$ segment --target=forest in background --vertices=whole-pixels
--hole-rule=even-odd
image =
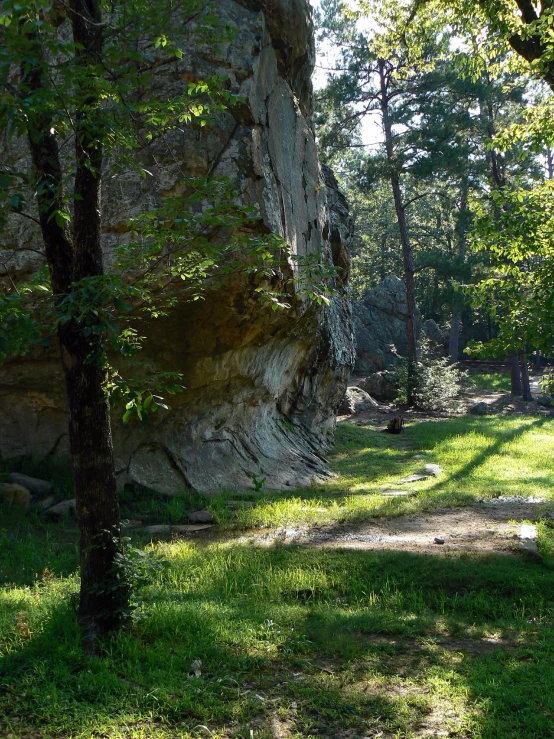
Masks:
[[[351,205],[356,224],[352,271],[352,298],[357,300],[389,273],[413,280],[414,296],[423,318],[432,318],[450,334],[449,352],[452,362],[463,356],[463,349],[476,355],[497,357],[534,352],[552,355],[552,228],[552,95],[548,82],[548,52],[529,63],[517,51],[516,31],[509,24],[521,25],[528,46],[545,30],[549,11],[546,5],[540,18],[530,4],[527,20],[536,26],[531,33],[514,5],[487,2],[466,7],[461,3],[348,2],[344,0],[323,0],[315,12],[320,66],[327,76],[326,84],[316,92],[315,118],[321,158],[335,169]]]

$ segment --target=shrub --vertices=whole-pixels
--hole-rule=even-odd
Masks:
[[[436,356],[436,351],[427,338],[423,337],[420,341],[418,349],[417,373],[415,399],[416,405],[423,410],[434,411],[453,411],[457,410],[458,405],[455,399],[461,394],[463,380],[467,377],[467,372],[460,370],[449,363],[447,358]],[[396,402],[406,403],[407,371],[407,361],[403,358],[399,363],[395,372],[396,380],[400,389]]]

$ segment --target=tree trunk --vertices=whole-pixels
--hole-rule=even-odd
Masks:
[[[407,405],[412,406],[415,401],[415,394],[417,381],[416,370],[417,343],[416,336],[416,309],[414,287],[414,271],[412,251],[407,226],[400,183],[400,177],[395,159],[392,128],[390,116],[386,73],[384,60],[379,60],[380,90],[380,102],[385,138],[385,145],[388,163],[390,168],[389,173],[398,225],[402,250],[404,276],[406,287],[407,309]]]
[[[459,340],[461,325],[461,316],[462,310],[460,305],[456,305],[453,310],[451,319],[448,351],[449,361],[452,365],[458,361],[459,351]]]
[[[125,617],[128,603],[128,590],[120,568],[121,542],[109,410],[103,387],[106,378],[105,361],[99,339],[87,340],[79,323],[73,318],[59,324],[58,333],[69,406],[69,431],[80,538],[81,592],[79,614],[84,647],[93,652],[98,637],[119,626]],[[100,277],[103,273],[100,239],[100,195],[102,152],[99,136],[99,101],[92,70],[102,49],[102,27],[99,0],[71,0],[71,15],[74,40],[78,45],[77,62],[84,67],[77,83],[80,87],[81,103],[75,115],[76,165],[73,239],[67,226],[63,192],[63,179],[58,147],[46,106],[33,106],[32,94],[48,84],[39,40],[31,35],[27,37],[34,44],[35,65],[22,71],[23,85],[31,94],[28,119],[28,130],[40,223],[52,282],[55,302],[59,306],[74,288],[72,283],[87,277]]]
[[[460,207],[457,222],[458,255],[462,260],[465,256],[466,250],[466,240],[468,213],[469,179],[467,173],[464,173],[461,183],[460,200]],[[463,303],[463,298],[457,293],[452,313],[448,353],[450,363],[452,364],[458,361],[459,353],[459,341]]]
[[[511,396],[522,396],[522,388],[518,353],[514,353],[511,358]]]
[[[531,394],[529,376],[526,351],[525,350],[520,353],[521,386],[522,384],[522,398],[525,402],[529,402],[533,399]]]

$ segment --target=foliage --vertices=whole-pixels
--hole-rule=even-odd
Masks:
[[[431,343],[427,338],[423,337],[419,342],[416,369],[416,382],[415,397],[416,405],[423,410],[430,411],[457,411],[460,404],[456,400],[462,392],[464,380],[467,376],[467,372],[459,369],[443,356],[438,356]],[[396,402],[401,403],[406,403],[406,385],[407,381],[406,368],[406,363],[403,358],[399,358],[398,364],[394,372],[395,380],[399,390]]]
[[[551,368],[545,372],[543,376],[540,381],[541,390],[545,394],[554,395],[554,369]]]
[[[423,409],[434,411],[449,411],[456,410],[460,405],[455,401],[460,395],[467,373],[450,364],[448,358],[435,356],[428,340],[423,340],[420,345],[417,369],[417,382],[415,398],[418,406]]]

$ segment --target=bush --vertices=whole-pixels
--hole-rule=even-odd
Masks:
[[[554,395],[554,369],[548,369],[544,374],[540,381],[541,390],[544,395]]]
[[[428,339],[424,337],[420,341],[418,349],[418,359],[416,367],[416,383],[415,402],[420,409],[431,411],[457,411],[458,404],[455,399],[461,394],[463,380],[467,377],[468,372],[457,369],[454,365],[449,364],[448,359],[444,357],[437,357],[434,349]],[[395,373],[400,390],[396,401],[400,403],[406,403],[407,373],[407,362],[404,358],[399,364]]]

